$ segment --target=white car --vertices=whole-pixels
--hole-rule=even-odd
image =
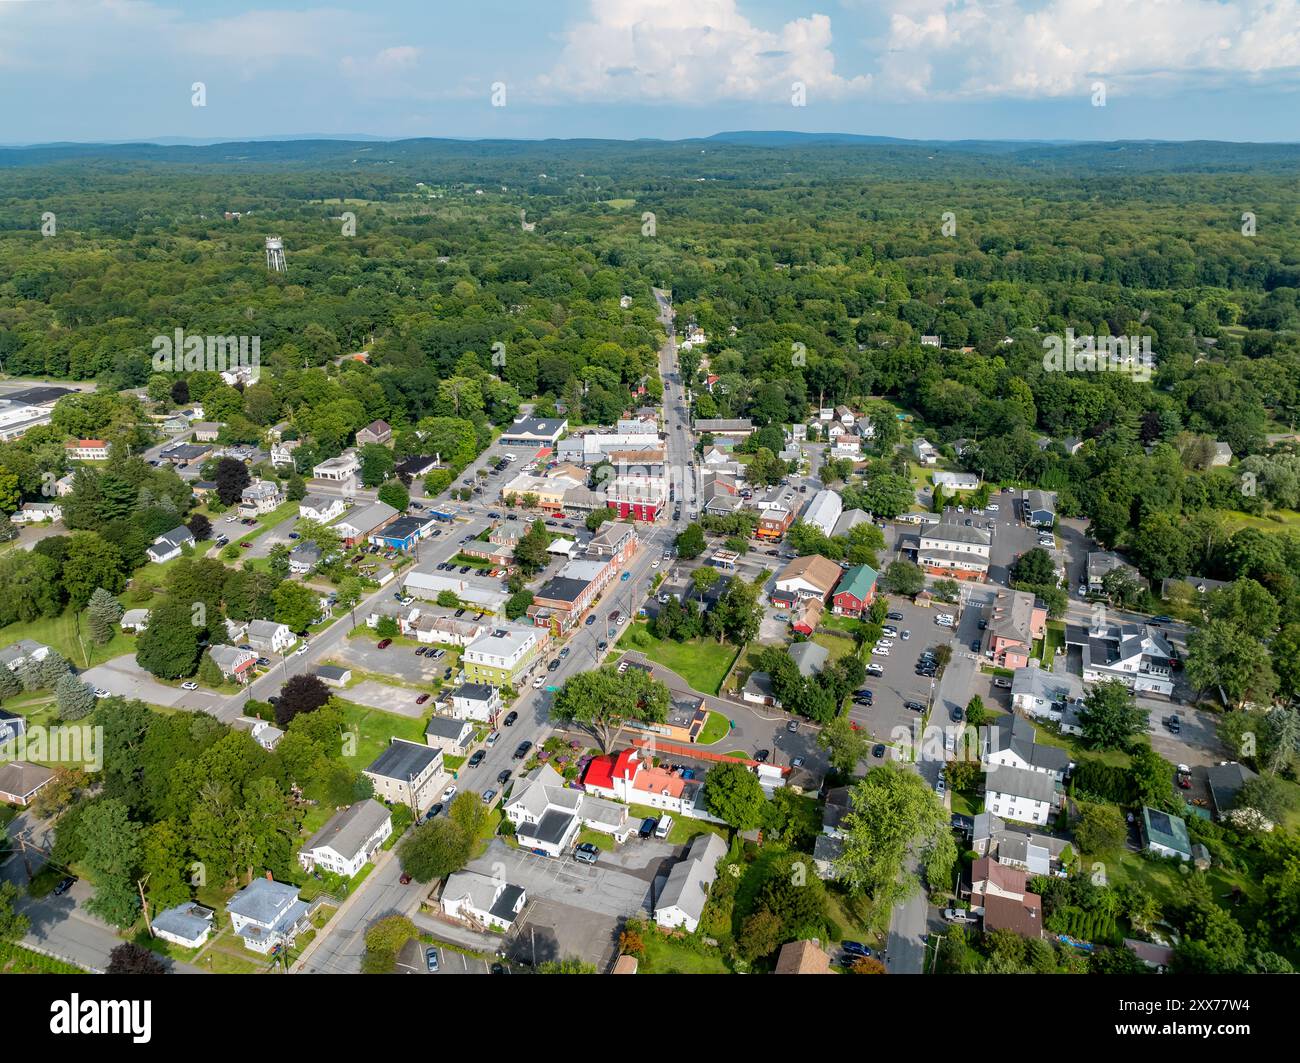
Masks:
[[[226,523],[234,523],[237,519],[237,515],[231,515],[224,519]]]
[[[191,681],[187,681],[181,684],[182,690],[193,691],[198,689],[198,683]]]
[[[953,923],[958,923],[963,924],[975,922],[975,917],[971,915],[968,911],[961,909],[945,909],[942,914],[942,918],[946,921]]]
[[[447,787],[443,792],[441,796],[441,799],[444,803],[451,800],[457,792],[457,786],[454,784]]]
[[[891,648],[894,644],[894,640],[886,638],[882,638],[877,642],[877,646],[884,648]]]
[[[995,513],[999,511],[999,506],[995,503],[990,503],[985,507],[989,513],[990,512]]]
[[[540,689],[544,684],[545,680],[544,676],[538,675],[533,681],[532,685],[534,689]]]
[[[309,643],[303,643],[295,652],[295,656],[301,655],[307,652],[309,648]]]
[[[876,645],[878,646],[873,647],[871,651],[872,655],[881,656],[889,656],[890,652],[889,648]]]
[[[660,560],[656,559],[651,564],[652,569],[658,569],[661,563]]]
[[[904,629],[900,635],[901,639],[905,641],[910,639],[911,635],[910,630]]]
[[[104,688],[94,688],[94,696],[97,698],[102,698],[110,696],[110,692]]]
[[[897,629],[891,625],[887,625],[882,628],[882,634],[886,636],[895,636],[897,633]]]

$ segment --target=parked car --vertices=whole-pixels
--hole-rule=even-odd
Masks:
[[[896,611],[891,611],[886,614],[886,619],[896,621],[900,621],[904,619],[903,613]]]
[[[505,769],[498,773],[497,780],[498,785],[503,785],[510,780],[512,774],[511,769]]]
[[[884,674],[883,666],[877,663],[872,663],[867,665],[866,670],[867,676],[882,677]]]
[[[427,702],[430,695],[427,693],[422,693],[417,697],[416,702],[417,705],[421,705]]]
[[[554,672],[560,666],[560,662],[559,658],[555,658],[548,664],[547,668],[548,672]]]
[[[485,758],[486,754],[486,750],[480,749],[472,754],[467,763],[469,767],[473,768],[479,766]]]
[[[512,710],[503,718],[503,725],[506,727],[512,727],[518,718],[518,712]]]
[[[871,949],[861,942],[845,940],[840,943],[841,948],[847,953],[864,957],[871,957],[873,954]]]
[[[925,708],[924,704],[918,701],[912,700],[904,701],[904,708],[914,712],[924,712]]]
[[[399,883],[403,885],[407,885],[411,883],[412,877],[409,873],[403,872],[399,877]]]
[[[498,792],[494,789],[488,789],[482,794],[481,798],[483,805],[490,805],[495,799]]]
[[[658,823],[657,818],[644,818],[638,831],[638,836],[643,839],[649,838],[653,835]]]
[[[1175,734],[1180,733],[1181,727],[1181,722],[1178,714],[1173,714],[1163,719],[1163,724],[1170,733]]]
[[[377,645],[377,649],[381,650],[385,649],[392,644],[392,638],[383,638]]]
[[[56,884],[52,891],[54,895],[59,896],[64,894],[74,885],[77,880],[75,876],[65,876]]]
[[[879,743],[872,747],[872,756],[875,758],[880,759],[884,757],[886,749],[885,745],[883,743]]]
[[[186,681],[181,684],[182,689],[188,691],[193,691],[198,689],[198,683],[191,681]]]
[[[531,741],[525,740],[518,745],[513,755],[513,760],[523,760],[528,754],[532,747]]]
[[[593,843],[581,843],[575,847],[574,854],[574,860],[587,864],[593,864],[597,862],[600,850]]]
[[[438,949],[434,947],[428,947],[426,950],[426,964],[430,972],[437,972],[439,969],[439,958]]]
[[[963,709],[959,706],[954,705],[950,711],[950,717],[953,722],[961,722],[964,717]]]
[[[969,912],[963,909],[956,909],[951,908],[943,910],[942,917],[947,922],[962,924],[967,924],[975,922],[975,917]]]
[[[759,749],[754,755],[755,760],[760,763],[766,763],[770,756],[770,751],[766,749]]]

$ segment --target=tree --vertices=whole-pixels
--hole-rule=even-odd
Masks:
[[[161,957],[149,949],[131,942],[124,942],[111,950],[106,972],[110,975],[160,975],[169,973],[169,969]]]
[[[169,599],[151,611],[150,623],[136,639],[136,658],[141,667],[162,679],[178,679],[193,675],[198,663],[202,628],[193,624],[191,611],[186,604]]]
[[[1278,684],[1272,667],[1268,648],[1232,622],[1224,620],[1211,620],[1204,627],[1193,629],[1188,636],[1188,655],[1185,667],[1187,678],[1198,691],[1221,687],[1233,707],[1239,707],[1247,701],[1267,702]]]
[[[330,700],[331,694],[329,688],[318,678],[312,675],[299,674],[290,677],[281,690],[280,699],[275,707],[277,725],[284,729],[299,714],[313,712],[321,708]]]
[[[30,922],[27,917],[17,912],[15,905],[21,894],[17,886],[6,880],[0,880],[0,941],[13,941],[24,937],[30,927]]]
[[[737,940],[737,947],[740,955],[750,962],[772,954],[782,945],[783,920],[777,915],[766,909],[762,909],[749,916],[742,925],[741,932]]]
[[[915,499],[915,492],[910,482],[904,478],[892,473],[872,477],[862,494],[862,504],[877,518],[892,518],[908,510]]]
[[[685,560],[693,559],[701,555],[707,547],[702,527],[697,523],[690,523],[676,538],[676,549],[678,557]]]
[[[1247,577],[1235,580],[1227,587],[1215,590],[1208,595],[1207,612],[1211,619],[1223,621],[1233,624],[1253,639],[1266,640],[1278,626],[1280,611],[1277,600],[1259,582]]]
[[[196,541],[201,542],[211,539],[212,528],[211,521],[204,515],[200,513],[193,513],[186,525]]]
[[[69,671],[59,678],[55,685],[55,698],[60,719],[69,722],[83,718],[93,710],[95,705],[95,695],[91,686],[83,682]]]
[[[302,584],[286,580],[277,587],[272,595],[275,606],[274,618],[277,622],[285,624],[292,631],[296,633],[305,632],[321,610],[319,593]]]
[[[104,645],[111,641],[117,631],[117,627],[124,610],[117,598],[102,587],[97,587],[90,597],[87,608],[87,617],[89,632],[93,641],[100,645]]]
[[[692,582],[696,595],[703,598],[709,589],[717,583],[721,577],[719,570],[709,565],[702,565],[693,572],[691,576]]]
[[[1046,550],[1039,547],[1035,547],[1018,557],[1012,568],[1012,579],[1014,583],[1030,586],[1054,584],[1056,582],[1055,565],[1050,554]]]
[[[888,762],[872,770],[850,793],[851,810],[843,817],[844,845],[834,865],[835,875],[851,888],[868,891],[885,911],[914,894],[920,887],[920,880],[909,864],[909,857],[916,854],[925,865],[927,877],[932,883],[949,884],[957,856],[946,810],[922,777],[893,762]]]
[[[741,646],[756,639],[762,620],[762,608],[758,598],[760,587],[737,578],[731,581],[726,591],[719,600],[713,611],[718,624],[719,643],[725,635],[733,642]]]
[[[992,713],[987,709],[979,695],[973,695],[968,703],[965,714],[967,723],[972,727],[981,728],[992,719]]]
[[[515,620],[526,615],[528,608],[532,605],[534,598],[534,593],[526,589],[521,589],[513,594],[506,603],[505,611],[508,619]]]
[[[513,557],[522,571],[530,575],[536,573],[546,566],[549,560],[548,548],[551,541],[551,536],[547,529],[543,520],[539,519],[533,522],[527,533],[520,538],[516,544]]]
[[[1271,822],[1276,823],[1283,822],[1293,806],[1290,791],[1282,780],[1272,775],[1261,775],[1244,782],[1233,804],[1234,809],[1251,809],[1258,812]]]
[[[657,724],[666,719],[669,694],[666,686],[639,669],[629,669],[620,675],[612,665],[593,671],[583,672],[569,678],[556,694],[553,713],[556,718],[581,724],[595,733],[604,749],[608,750],[614,731],[626,720]]]
[[[248,468],[240,461],[229,456],[218,459],[213,469],[212,479],[216,486],[216,493],[223,506],[230,506],[240,499],[242,492],[251,482]]]
[[[85,608],[95,590],[102,587],[114,594],[125,587],[125,564],[121,551],[92,531],[78,531],[68,538],[62,572],[62,581],[70,603],[77,610]]]
[[[460,600],[453,590],[446,589],[439,591],[435,601],[439,607],[446,608],[456,608],[460,606]]]
[[[394,508],[400,513],[405,512],[410,504],[410,494],[405,485],[399,480],[390,480],[381,485],[377,493],[378,500]]]
[[[1111,749],[1126,750],[1136,735],[1145,731],[1149,714],[1137,706],[1133,693],[1119,680],[1108,680],[1094,685],[1084,698],[1084,706],[1079,715],[1084,739],[1092,748],[1104,750]]]
[[[376,621],[375,628],[375,632],[381,639],[386,638],[396,638],[399,634],[400,629],[397,620],[393,617],[387,616],[383,616]]]
[[[738,762],[722,762],[716,763],[706,776],[704,787],[705,804],[710,813],[718,817],[737,830],[746,831],[759,827],[763,823],[766,801],[756,775],[749,767]]]
[[[125,927],[131,925],[139,914],[139,901],[133,875],[139,859],[141,825],[131,820],[128,807],[124,801],[113,798],[93,802],[85,808],[76,826],[78,840],[83,849],[82,862],[87,869],[96,889],[96,895],[87,905],[88,909],[114,925]]]
[[[1087,803],[1082,805],[1079,821],[1075,828],[1075,840],[1080,850],[1090,855],[1102,855],[1119,851],[1125,843],[1128,835],[1125,819],[1119,808],[1109,805]]]
[[[818,743],[829,752],[830,765],[842,775],[848,776],[853,774],[859,762],[867,756],[869,749],[869,742],[866,732],[854,728],[848,717],[840,716],[824,726],[818,734]]]
[[[446,816],[440,816],[420,824],[400,844],[398,854],[402,869],[422,884],[443,878],[463,868],[471,856],[474,839],[466,837],[459,825]]]
[[[923,572],[916,564],[901,560],[890,562],[881,578],[882,588],[891,593],[911,597],[919,593],[924,587],[925,580]]]

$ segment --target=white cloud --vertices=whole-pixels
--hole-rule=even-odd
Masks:
[[[818,95],[836,97],[868,88],[868,77],[844,77],[836,73],[830,19],[821,13],[794,19],[771,31],[758,27],[740,12],[736,0],[593,0],[589,18],[562,33],[562,52],[550,73],[537,80],[544,95],[602,101],[642,101],[653,103],[704,104],[736,100],[789,100],[793,81],[805,84],[810,101]]]
[[[1147,86],[1169,91],[1184,87],[1205,87],[1232,81],[1295,81],[1300,70],[1300,0],[1084,0],[888,0],[888,27],[876,41],[881,59],[874,87],[885,96],[942,98],[1055,97],[1087,93],[1095,79],[1121,91]]]

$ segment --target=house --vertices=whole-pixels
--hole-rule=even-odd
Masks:
[[[247,641],[253,649],[263,654],[267,652],[282,653],[294,644],[295,636],[286,624],[264,619],[255,619],[248,623]]]
[[[698,927],[710,888],[717,875],[717,865],[727,852],[726,843],[715,833],[710,832],[697,836],[692,842],[685,857],[673,867],[654,908],[654,917],[657,924],[664,929],[682,928],[693,934]]]
[[[342,515],[347,508],[341,497],[318,494],[309,494],[302,499],[299,504],[299,519],[308,519],[323,523],[331,521]]]
[[[410,551],[418,541],[430,536],[437,522],[432,516],[424,515],[418,516],[413,515],[399,517],[369,536],[369,542],[382,548],[404,551]]]
[[[1018,668],[1013,673],[1011,691],[1012,708],[1033,718],[1045,719],[1059,724],[1065,733],[1081,733],[1078,716],[1082,708],[1083,684],[1079,677],[1067,672],[1056,673],[1043,668],[1030,666]]]
[[[27,730],[27,722],[25,717],[0,709],[0,748],[21,737]]]
[[[313,541],[303,541],[296,544],[290,552],[289,557],[289,568],[293,574],[304,575],[314,570],[320,563],[323,557],[320,547]]]
[[[983,580],[987,575],[991,550],[991,536],[985,530],[946,520],[929,526],[919,534],[918,564],[928,575],[963,580]]]
[[[807,598],[796,604],[795,608],[796,612],[791,624],[793,630],[803,635],[810,636],[815,632],[825,608],[824,602],[816,598]]]
[[[220,433],[222,426],[219,422],[203,421],[198,421],[193,424],[194,436],[195,441],[202,442],[211,442],[216,441]]]
[[[452,715],[458,719],[485,722],[493,721],[503,709],[503,702],[499,688],[487,684],[471,683],[463,683],[452,692]]]
[[[752,421],[748,418],[719,419],[697,418],[694,422],[694,430],[698,435],[707,433],[714,436],[724,436],[735,439],[742,439],[748,437],[753,431]]]
[[[1029,721],[1013,714],[999,717],[985,729],[981,759],[986,769],[997,765],[1049,775],[1055,783],[1062,783],[1070,767],[1069,753],[1061,747],[1036,743],[1036,730]]]
[[[226,907],[232,929],[243,941],[245,947],[264,955],[271,954],[293,945],[298,935],[310,929],[310,906],[299,899],[297,887],[274,881],[269,876],[265,878],[257,878],[231,898]]]
[[[938,450],[927,440],[923,437],[918,436],[913,440],[912,449],[914,457],[921,465],[930,466],[936,464],[939,456]]]
[[[779,975],[812,975],[831,974],[829,957],[816,940],[803,940],[784,943],[779,953],[775,973]]]
[[[530,670],[549,641],[548,633],[540,627],[501,623],[465,647],[460,661],[467,681],[501,687],[508,686],[517,687],[523,675]]]
[[[15,523],[53,523],[62,519],[62,509],[60,504],[56,502],[26,502],[20,510],[11,515],[10,519]]]
[[[859,616],[868,609],[875,595],[877,576],[875,569],[867,565],[856,565],[844,571],[832,595],[832,610],[836,615]]]
[[[391,426],[382,419],[378,419],[356,432],[356,443],[358,447],[370,444],[386,445],[391,441],[393,433]]]
[[[291,468],[295,465],[294,452],[301,444],[299,440],[290,440],[273,442],[270,447],[270,459],[272,464],[278,468]]]
[[[211,445],[206,443],[183,443],[172,446],[161,452],[160,457],[173,465],[178,466],[186,465],[197,462],[211,453],[213,449]]]
[[[1125,938],[1122,943],[1130,951],[1147,967],[1163,974],[1171,966],[1175,951],[1174,948],[1130,938]]]
[[[941,347],[941,337],[937,335],[931,335],[927,334],[920,337],[920,345],[938,348]]]
[[[1023,518],[1028,524],[1044,528],[1050,528],[1054,526],[1056,521],[1056,496],[1054,492],[1038,490],[1029,490],[1024,492],[1022,503]]]
[[[860,525],[872,523],[871,515],[863,510],[857,508],[842,512],[836,522],[831,537],[847,537],[852,529]]]
[[[1111,551],[1092,551],[1087,554],[1087,580],[1089,592],[1097,594],[1104,593],[1103,578],[1112,571],[1123,571],[1135,582],[1141,586],[1146,586],[1146,581],[1137,568],[1120,555]]]
[[[405,804],[421,816],[430,806],[447,781],[441,749],[392,737],[389,745],[362,773],[373,782],[375,796],[389,803]]]
[[[976,474],[945,471],[937,471],[931,475],[935,487],[941,487],[947,492],[967,492],[977,490],[981,481]]]
[[[1226,588],[1232,585],[1232,581],[1221,581],[1198,576],[1186,576],[1164,579],[1161,584],[1160,594],[1163,599],[1170,600],[1180,597],[1187,598],[1204,595],[1212,591]]]
[[[226,645],[219,644],[209,647],[208,654],[225,678],[234,680],[242,684],[248,682],[253,676],[257,655],[253,652]]]
[[[1032,655],[1035,641],[1044,639],[1046,635],[1047,608],[1037,602],[1033,593],[1023,591],[999,590],[993,600],[983,611],[986,623],[985,644],[994,666],[1013,670],[1026,667]]]
[[[360,470],[362,464],[354,451],[348,450],[335,457],[327,459],[313,467],[313,478],[332,482],[343,483],[350,482]]]
[[[48,768],[20,760],[0,761],[0,802],[26,808],[44,787],[54,780],[56,774]]]
[[[238,507],[240,515],[244,517],[253,517],[271,512],[285,500],[284,489],[279,485],[270,481],[255,480],[241,491],[241,500]]]
[[[238,644],[243,642],[247,633],[247,622],[227,617],[224,621],[227,641],[232,644]]]
[[[1231,447],[1228,443],[1221,441],[1215,441],[1213,444],[1213,451],[1209,463],[1210,467],[1222,467],[1227,466],[1232,462],[1233,454]]]
[[[1050,773],[1005,765],[999,762],[988,770],[985,776],[985,809],[1005,818],[1040,825],[1046,823],[1057,804],[1059,785]]]
[[[629,518],[635,521],[654,522],[668,499],[668,481],[661,477],[637,476],[618,476],[606,486],[606,505],[615,511],[620,519]]]
[[[1082,677],[1085,683],[1100,682],[1109,679],[1117,679],[1136,692],[1171,695],[1173,691],[1173,667],[1176,662],[1175,652],[1159,629],[1143,624],[1128,622],[1107,622],[1099,617],[1087,627],[1068,624],[1066,628],[1066,646],[1078,647],[1081,653]]]
[[[973,912],[984,916],[984,930],[1009,929],[1027,938],[1039,938],[1042,933],[1042,897],[1028,891],[1026,871],[998,863],[986,856],[973,862],[971,870],[971,885],[968,891]]]
[[[842,500],[836,492],[829,490],[823,490],[816,493],[805,509],[802,518],[805,524],[815,526],[826,536],[831,536],[842,511]]]
[[[247,726],[251,738],[262,748],[268,752],[273,752],[286,732],[264,720],[244,717],[240,717],[235,722],[235,726]],[[247,724],[243,724],[245,720],[249,720]]]
[[[809,597],[825,599],[830,595],[841,577],[842,571],[838,564],[820,555],[808,555],[791,560],[777,577],[772,597],[773,604],[780,606],[792,606],[796,602]]]
[[[770,674],[766,672],[755,671],[750,674],[743,687],[741,693],[742,700],[754,704],[777,708],[781,707],[773,691]]]
[[[539,446],[555,447],[568,428],[567,419],[544,419],[526,416],[518,419],[503,431],[498,441],[503,446]]]
[[[795,520],[793,508],[778,506],[766,506],[760,510],[758,523],[755,532],[756,537],[763,540],[774,541],[782,539]]]
[[[702,815],[699,807],[703,784],[698,770],[655,766],[649,753],[635,748],[627,748],[618,752],[594,758],[589,762],[582,780],[585,792],[655,809],[697,818],[712,818]]]
[[[106,441],[98,439],[79,439],[65,444],[65,457],[69,460],[96,461],[107,461],[109,456],[109,445]]]
[[[375,854],[392,833],[392,817],[388,809],[373,799],[366,799],[334,814],[302,847],[298,855],[298,862],[308,873],[318,868],[350,879],[372,860]]]
[[[440,465],[437,456],[425,455],[413,455],[406,458],[395,466],[394,472],[403,482],[408,484],[414,479],[425,476]]]
[[[142,608],[136,608],[124,611],[119,623],[121,630],[128,633],[138,633],[144,630],[147,626],[150,610]]]
[[[1141,810],[1141,823],[1140,828],[1143,845],[1146,850],[1165,857],[1176,857],[1184,861],[1192,860],[1192,848],[1185,821],[1179,817],[1144,805]]]
[[[467,750],[474,733],[474,726],[468,720],[433,715],[426,725],[425,732],[426,744],[431,747],[441,749],[445,755],[460,756]]]
[[[188,528],[182,525],[157,537],[150,546],[146,548],[146,552],[151,561],[158,563],[165,562],[181,555],[183,547],[193,547],[195,543],[194,537]]]
[[[1211,800],[1217,815],[1222,816],[1234,808],[1241,790],[1247,782],[1258,777],[1254,771],[1236,762],[1222,762],[1207,769],[1207,782]]]
[[[51,651],[50,647],[30,639],[22,639],[0,649],[0,663],[11,671],[16,673],[23,664],[29,660],[37,662],[43,661]]]
[[[1068,840],[1038,833],[1022,828],[1009,827],[998,815],[983,811],[974,817],[971,835],[971,848],[977,855],[995,858],[1001,864],[1022,870],[1030,877],[1052,874],[1060,869],[1062,856],[1071,847]]]
[[[613,836],[621,844],[633,831],[633,824],[629,822],[627,806],[607,799],[596,792],[586,792],[568,787],[560,774],[548,764],[542,764],[516,782],[503,809],[505,815],[515,826],[515,836],[520,845],[542,855],[559,856],[573,845],[580,829],[585,826]]]
[[[397,518],[398,514],[396,509],[380,500],[375,502],[355,507],[333,525],[345,545],[350,547],[369,539],[382,528]]]
[[[453,919],[459,919],[480,930],[503,932],[509,930],[526,904],[527,898],[523,888],[506,882],[503,878],[485,875],[471,871],[459,871],[451,874],[442,890],[439,903],[444,914]]]
[[[339,688],[345,687],[351,678],[352,674],[348,668],[331,665],[318,665],[314,672],[315,676],[327,685],[332,687]]]
[[[789,647],[789,655],[795,662],[800,672],[805,678],[809,678],[823,671],[829,659],[829,650],[815,642],[798,642]]]
[[[197,949],[206,942],[214,927],[214,911],[190,900],[181,904],[161,911],[152,920],[150,926],[155,936],[185,948]]]

